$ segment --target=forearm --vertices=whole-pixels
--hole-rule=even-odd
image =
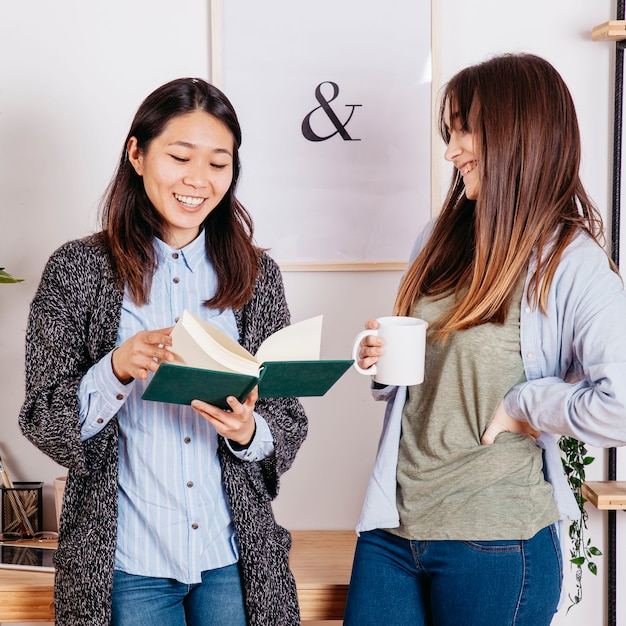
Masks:
[[[516,386],[507,395],[504,402],[507,413],[515,419],[527,422],[535,429],[558,435],[571,436],[597,447],[621,446],[626,444],[626,409],[623,385],[616,386],[613,382],[614,378],[626,381],[626,366],[616,364],[606,368],[606,377],[595,383],[585,380],[575,383],[568,383],[556,377],[537,379]]]

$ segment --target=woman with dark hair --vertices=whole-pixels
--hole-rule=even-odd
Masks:
[[[562,556],[559,541],[559,520],[579,517],[578,506],[564,476],[557,441],[562,434],[598,447],[626,444],[626,299],[621,279],[602,246],[602,221],[579,179],[581,145],[574,104],[564,81],[549,62],[530,54],[506,54],[460,71],[445,87],[440,112],[440,129],[454,173],[441,213],[418,239],[395,303],[395,315],[419,317],[429,322],[424,383],[407,388],[374,386],[374,397],[388,401],[385,425],[362,513],[344,624],[348,626],[392,625],[485,626],[540,626],[550,624],[559,604],[562,580]],[[379,337],[369,335],[360,343],[359,366],[369,368],[385,350]]]
[[[307,421],[300,403],[294,398],[258,400],[255,389],[242,403],[229,397],[229,411],[195,400],[190,406],[141,401],[142,392],[161,361],[172,361],[170,330],[185,308],[219,328],[254,353],[263,340],[290,322],[280,271],[274,261],[254,244],[252,219],[236,198],[241,133],[235,111],[223,93],[201,79],[184,78],[167,83],[145,98],[134,117],[118,166],[102,205],[102,231],[62,246],[49,259],[30,310],[26,342],[26,397],[20,415],[21,430],[36,446],[69,470],[61,517],[55,581],[55,623],[64,626],[130,625],[179,626],[295,625],[299,623],[296,587],[287,561],[291,535],[274,521],[270,501],[277,495],[280,475],[290,466],[306,434]]]

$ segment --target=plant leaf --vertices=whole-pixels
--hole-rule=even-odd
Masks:
[[[4,268],[0,268],[0,283],[16,283],[21,282],[24,280],[22,279],[16,279],[11,276],[11,275],[4,271]]]

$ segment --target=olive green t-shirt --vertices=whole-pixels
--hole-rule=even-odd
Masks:
[[[481,437],[491,420],[498,404],[512,386],[525,380],[520,344],[520,307],[522,283],[504,325],[489,323],[451,334],[445,342],[427,340],[425,378],[423,384],[410,387],[403,415],[397,474],[397,502],[401,523],[400,527],[389,531],[408,539],[427,540],[472,540],[527,539],[559,517],[551,486],[544,478],[541,450],[530,437],[502,432],[492,445],[481,445]],[[415,307],[414,315],[432,322],[452,303],[451,296],[438,300],[422,297]]]

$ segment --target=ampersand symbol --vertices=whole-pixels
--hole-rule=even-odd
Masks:
[[[324,141],[334,136],[339,133],[344,141],[360,141],[360,139],[353,139],[348,133],[345,128],[350,121],[356,107],[363,106],[359,104],[353,105],[344,105],[352,109],[346,121],[342,124],[329,103],[336,99],[339,93],[339,88],[337,84],[331,81],[326,81],[321,83],[316,87],[315,96],[320,105],[311,111],[304,119],[302,123],[302,133],[307,140],[317,142]],[[319,136],[312,130],[310,122],[311,116],[320,109],[322,108],[336,129],[336,131],[326,136]],[[331,85],[333,89],[333,94],[331,98],[327,99],[322,95],[322,86],[326,84]]]

